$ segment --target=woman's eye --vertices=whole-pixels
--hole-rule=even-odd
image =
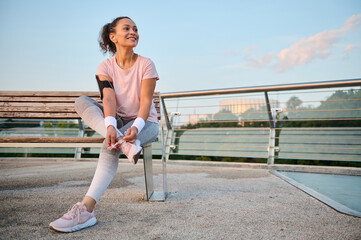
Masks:
[[[134,32],[138,32],[138,29],[136,28],[135,27]]]

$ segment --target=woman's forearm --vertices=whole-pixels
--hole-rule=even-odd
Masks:
[[[110,89],[104,89],[103,107],[104,113],[104,117],[110,116],[115,117],[116,115],[116,102],[114,90]]]
[[[139,108],[138,116],[136,117],[141,117],[145,122],[148,119],[150,111],[150,106],[151,108],[152,101],[148,99],[144,100],[142,100],[140,104],[140,110]]]
[[[147,120],[150,112],[150,108],[152,103],[153,97],[154,92],[156,84],[156,79],[146,79],[142,81],[141,88],[140,102],[140,106],[137,117],[141,117],[145,122]]]

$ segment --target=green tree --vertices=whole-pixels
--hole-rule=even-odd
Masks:
[[[295,110],[300,108],[302,104],[302,101],[296,96],[292,96],[287,102],[286,104],[287,110]]]
[[[223,109],[220,111],[215,114],[214,113],[213,120],[216,121],[238,121],[238,117],[231,112],[230,110]]]
[[[302,107],[302,101],[297,97],[293,96],[288,100],[286,105],[289,112],[282,118],[286,120],[298,119],[322,119],[324,120],[304,121],[279,121],[277,126],[284,127],[357,127],[361,126],[361,120],[342,120],[342,118],[361,118],[361,111],[359,110],[361,105],[361,89],[352,89],[350,90],[337,90],[330,96],[326,98],[326,100],[321,102],[320,106],[314,108],[313,106]],[[336,118],[341,120],[331,120]],[[347,110],[345,111],[339,111],[341,110]]]

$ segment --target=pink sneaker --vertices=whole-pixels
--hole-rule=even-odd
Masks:
[[[139,158],[142,148],[142,147],[134,143],[127,142],[123,141],[120,146],[120,150],[125,154],[130,162],[136,164]]]
[[[60,218],[55,221],[54,221],[49,224],[49,228],[57,231],[64,232],[72,232],[76,231],[92,226],[96,223],[96,219],[94,215],[94,209],[92,213],[91,213],[87,211],[86,207],[83,203],[79,202],[78,202],[65,214]]]

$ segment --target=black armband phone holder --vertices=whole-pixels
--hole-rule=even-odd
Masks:
[[[106,88],[112,88],[114,91],[114,88],[111,82],[107,80],[103,81],[102,82],[96,74],[96,78],[98,85],[100,93],[101,101],[103,98],[103,89]]]

